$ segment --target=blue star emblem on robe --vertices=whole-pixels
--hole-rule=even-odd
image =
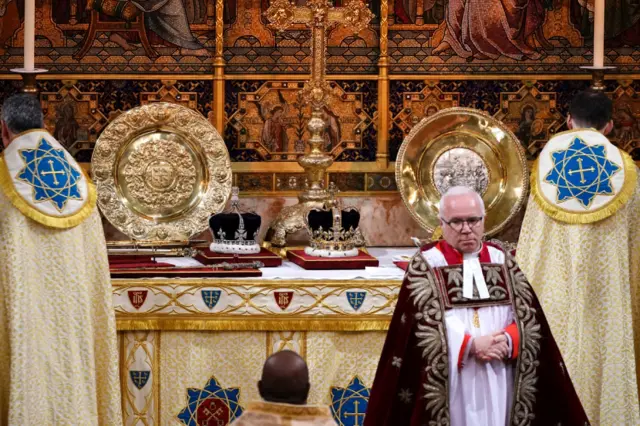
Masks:
[[[559,203],[572,198],[577,199],[583,207],[588,208],[597,195],[615,195],[611,180],[612,176],[621,170],[621,166],[607,158],[605,145],[588,145],[582,140],[576,137],[567,149],[551,153],[551,158],[553,162],[553,167],[543,180],[558,187],[557,199]]]
[[[177,416],[178,420],[183,424],[187,426],[197,426],[208,425],[225,426],[229,424],[242,414],[243,409],[239,404],[240,388],[224,388],[220,386],[215,377],[211,377],[206,385],[203,389],[191,388],[187,389],[188,400],[187,405]]]
[[[331,398],[332,396],[331,411],[334,419],[339,426],[359,426],[363,425],[364,419],[368,404],[370,393],[370,389],[365,386],[360,378],[355,376],[346,388],[336,387],[331,387]]]
[[[33,202],[42,202],[51,201],[61,213],[69,199],[82,199],[78,185],[82,176],[80,172],[73,167],[66,158],[64,149],[56,149],[48,142],[43,137],[35,149],[25,149],[19,151],[20,155],[25,163],[25,167],[17,175],[18,179],[29,184],[33,187]]]

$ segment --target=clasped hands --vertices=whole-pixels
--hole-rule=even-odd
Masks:
[[[489,335],[481,336],[473,339],[469,354],[482,361],[501,360],[508,358],[510,353],[508,341],[503,331],[499,331]]]

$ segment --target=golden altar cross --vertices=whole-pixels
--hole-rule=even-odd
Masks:
[[[330,90],[326,80],[326,44],[328,27],[336,24],[348,26],[355,34],[366,28],[373,17],[373,13],[369,9],[365,2],[361,0],[350,0],[344,7],[333,7],[330,0],[308,0],[305,6],[295,6],[288,0],[273,0],[266,12],[266,17],[275,29],[282,31],[297,23],[305,24],[312,29],[311,48],[312,63],[311,68],[311,79],[304,88],[305,100],[311,103],[312,107],[320,109],[325,105]]]
[[[311,77],[302,91],[303,100],[311,105],[312,113],[307,126],[311,136],[309,140],[310,151],[297,161],[307,174],[306,190],[298,196],[300,203],[284,208],[272,223],[267,233],[267,238],[273,246],[282,247],[286,246],[286,236],[305,228],[305,216],[310,208],[322,208],[323,204],[329,197],[322,182],[327,178],[326,170],[333,162],[333,158],[323,151],[324,139],[323,135],[326,125],[322,117],[322,109],[327,103],[331,89],[326,80],[326,44],[328,27],[338,24],[347,26],[353,30],[354,34],[367,27],[374,15],[363,0],[349,0],[345,6],[335,8],[329,0],[308,0],[305,6],[296,6],[288,0],[273,0],[265,14],[272,27],[281,32],[297,22],[310,26],[312,32],[311,47]]]

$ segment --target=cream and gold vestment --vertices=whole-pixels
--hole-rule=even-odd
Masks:
[[[335,426],[336,424],[332,416],[328,407],[301,405],[295,405],[267,402],[256,402],[250,404],[242,415],[230,425],[235,426]]]
[[[640,212],[640,178],[637,168],[629,156],[610,143],[606,137],[594,130],[581,129],[559,134],[549,141],[533,168],[531,180],[532,191],[520,235],[517,253],[518,262],[537,293],[576,389],[592,425],[640,425],[637,365],[640,358]]]
[[[45,130],[34,130],[20,135],[11,142],[0,157],[0,321],[0,425],[122,425],[120,386],[118,376],[116,332],[105,240],[99,214],[95,206],[95,188],[67,151]]]

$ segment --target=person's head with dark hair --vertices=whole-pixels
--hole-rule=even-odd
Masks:
[[[44,128],[44,119],[42,109],[38,97],[33,95],[20,93],[7,98],[3,104],[1,117],[2,121],[2,138],[4,146],[8,146],[12,139],[18,134],[29,130]]]
[[[606,135],[613,129],[613,123],[612,119],[613,105],[611,99],[601,91],[585,90],[577,94],[573,99],[569,108],[569,114],[567,120],[568,127],[571,129],[582,128],[593,128]]]
[[[310,387],[308,368],[304,359],[296,353],[292,351],[285,350],[276,353],[270,356],[266,361],[263,368],[262,377],[258,383],[258,387],[261,397],[268,402],[284,403],[302,405],[306,403]]]

